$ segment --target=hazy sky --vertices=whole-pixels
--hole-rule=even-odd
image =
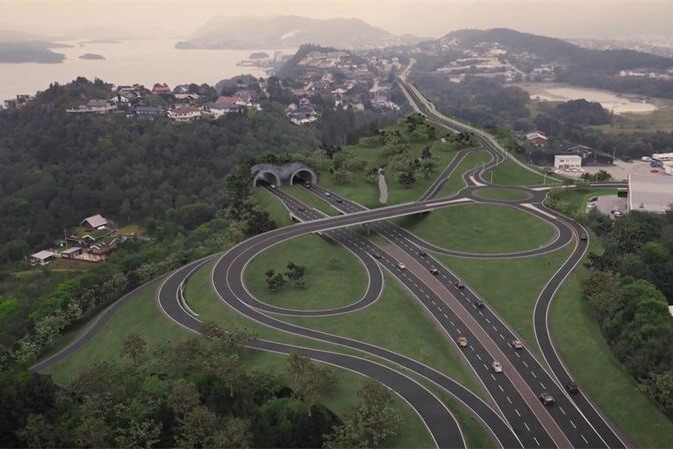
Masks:
[[[318,18],[343,17],[356,17],[396,34],[409,33],[430,37],[438,36],[455,29],[470,28],[506,27],[559,37],[625,37],[649,35],[673,35],[673,0],[637,0],[625,1],[603,0],[492,0],[485,1],[455,0],[423,0],[419,1],[397,0],[312,0],[296,1],[222,0],[218,1],[186,0],[55,0],[45,1],[15,0],[0,0],[0,30],[22,31],[53,36],[78,31],[79,37],[99,37],[112,31],[144,37],[186,37],[213,16],[270,15],[299,15]],[[90,36],[95,28],[102,28],[98,36]]]

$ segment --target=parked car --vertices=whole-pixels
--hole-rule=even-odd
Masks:
[[[433,267],[432,266],[429,270],[431,274],[435,275],[435,276],[439,274],[439,272],[437,268]]]
[[[341,198],[337,198],[336,201],[337,203],[341,203],[343,202]]]
[[[544,392],[539,395],[539,398],[543,405],[547,406],[551,406],[554,405],[555,401],[552,395],[546,392]]]
[[[571,394],[575,394],[579,392],[579,389],[578,385],[573,381],[569,381],[565,386],[567,391]]]
[[[466,348],[468,345],[466,337],[461,336],[457,338],[457,342],[458,346],[462,348]]]
[[[497,361],[493,361],[492,364],[492,368],[495,373],[502,373],[503,371],[502,365]]]
[[[512,348],[516,349],[514,350],[519,350],[523,349],[523,345],[521,341],[517,339],[513,339],[511,343]]]
[[[400,270],[404,270],[406,268],[405,264],[401,263],[403,262],[398,262],[397,266]]]

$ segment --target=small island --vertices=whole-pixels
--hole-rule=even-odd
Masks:
[[[259,51],[261,52],[253,52],[249,57],[250,60],[259,59],[264,59],[269,58],[269,54],[265,53],[267,52]]]
[[[106,58],[100,54],[86,53],[79,56],[79,59],[92,60],[105,60]]]

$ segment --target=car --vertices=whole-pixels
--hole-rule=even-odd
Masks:
[[[276,189],[276,185],[275,184],[271,184],[270,187],[270,188],[275,189]]]
[[[593,197],[589,199],[589,202],[594,202],[598,201],[598,197]]]
[[[301,212],[304,212],[305,210],[305,208],[304,207],[300,207],[297,209]]]
[[[404,263],[400,262],[398,262],[397,266],[400,270],[404,270],[406,267]]]
[[[475,306],[478,308],[484,308],[485,306],[484,302],[482,301],[483,300],[477,299],[475,303]]]
[[[494,372],[497,373],[502,373],[503,371],[502,364],[501,366],[500,362],[494,360],[491,365]]]
[[[337,198],[336,201],[337,203],[341,203],[343,202],[341,198]]]
[[[652,172],[650,173],[658,173],[658,170],[654,169],[650,171]]]
[[[597,206],[597,204],[593,202],[589,202],[587,205],[588,208],[591,209],[595,209]]]
[[[461,289],[465,288],[465,284],[461,281],[460,280],[456,280],[454,284],[457,287],[455,288]]]
[[[429,270],[431,274],[435,275],[435,276],[439,274],[439,272],[437,268],[433,267],[432,266]]]
[[[422,257],[426,257],[427,256],[427,252],[425,251],[420,251],[419,250],[418,255]]]
[[[457,338],[457,343],[460,348],[466,348],[468,345],[466,337],[461,336]]]
[[[373,254],[372,252],[372,257],[374,257],[376,259],[381,259],[381,254],[380,254],[376,252],[374,252]]]
[[[310,189],[311,188],[311,184],[310,182],[306,182],[304,185],[305,185],[305,187]]]
[[[613,215],[616,217],[620,217],[624,214],[621,211],[617,210],[616,210]]]
[[[579,239],[583,241],[586,241],[587,239],[587,235],[583,233],[579,235]]]
[[[511,346],[516,350],[520,350],[524,347],[521,341],[517,339],[515,339],[511,341]]]
[[[577,384],[573,381],[572,380],[565,384],[565,387],[569,394],[575,394],[579,392],[579,388]]]
[[[542,403],[542,404],[546,406],[550,406],[554,405],[555,401],[552,395],[546,392],[544,392],[539,395],[539,399]]]
[[[325,192],[325,196],[328,197],[332,196],[331,195],[331,193],[329,192]]]

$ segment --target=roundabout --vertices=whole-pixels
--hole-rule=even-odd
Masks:
[[[474,196],[486,200],[501,201],[522,201],[531,199],[532,195],[525,191],[520,189],[501,187],[483,187],[473,191]]]

